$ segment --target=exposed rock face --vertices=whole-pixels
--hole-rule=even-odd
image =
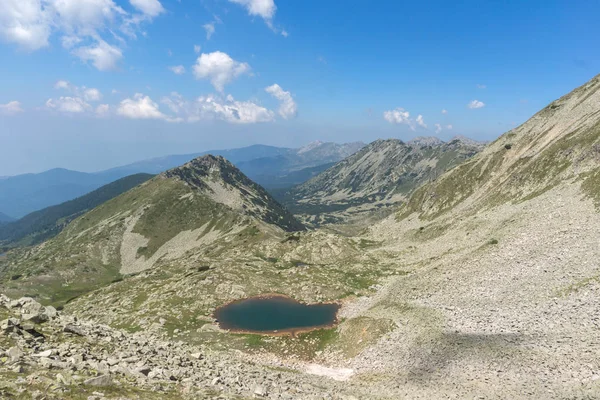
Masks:
[[[341,222],[372,213],[378,209],[400,204],[415,188],[428,181],[436,179],[442,173],[476,154],[481,148],[482,144],[468,143],[460,139],[453,139],[447,143],[435,138],[417,138],[408,143],[396,139],[378,140],[368,145],[355,154],[347,158],[305,183],[294,188],[286,195],[286,202],[295,213],[303,216],[312,223]]]
[[[216,202],[224,204],[241,213],[249,215],[270,224],[275,225],[287,231],[297,231],[305,229],[293,216],[278,203],[261,187],[248,178],[232,164],[222,157],[216,157],[209,155],[195,159],[180,167],[165,172],[163,176],[168,178],[176,177],[191,187],[206,194]]]

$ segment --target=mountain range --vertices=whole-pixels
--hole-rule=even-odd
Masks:
[[[454,138],[447,143],[435,138],[417,138],[405,143],[397,139],[378,140],[370,144],[306,182],[294,187],[280,198],[283,203],[296,214],[302,215],[305,220],[315,224],[344,222],[371,214],[376,210],[398,205],[407,198],[413,190],[428,181],[434,180],[443,173],[473,156],[483,148],[484,144],[461,138]]]
[[[296,149],[259,145],[255,145],[239,149],[219,150],[183,155],[175,155],[151,159],[95,173],[85,173],[58,168],[36,174],[26,174],[0,179],[0,210],[11,218],[18,219],[32,212],[79,197],[118,179],[131,175],[140,173],[157,174],[185,163],[197,157],[208,154],[224,156],[252,178],[268,187],[271,181],[275,187],[289,187],[302,182],[330,166],[332,162],[337,162],[358,150],[365,144],[359,143],[342,144],[315,142],[305,147]]]
[[[49,387],[80,392],[93,385],[106,385],[112,395],[123,397],[151,388],[153,398],[324,398],[475,398],[545,399],[598,398],[600,275],[600,75],[535,113],[528,121],[485,145],[459,138],[446,142],[426,137],[407,142],[379,139],[289,192],[290,206],[301,210],[295,216],[233,164],[220,156],[205,155],[166,171],[74,218],[58,235],[38,245],[11,249],[0,257],[0,291],[19,301],[0,295],[2,324],[0,378],[8,383],[24,371],[35,378],[1,388],[14,397],[39,380]],[[340,306],[336,323],[305,332],[231,332],[220,325],[214,310],[239,300],[274,294],[306,303],[334,303]],[[310,217],[330,217],[336,226]]]

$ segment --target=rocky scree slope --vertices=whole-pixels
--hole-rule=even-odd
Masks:
[[[202,345],[194,346],[172,341],[144,332],[130,333],[80,319],[58,311],[51,306],[45,307],[28,297],[12,300],[0,293],[0,398],[66,399],[201,399],[211,398],[230,399],[259,398],[281,399],[322,398],[324,387],[336,393],[337,399],[353,399],[347,388],[317,376],[304,375],[298,371],[247,362],[235,352],[213,350]],[[354,389],[354,393],[360,393],[361,389]]]
[[[258,241],[265,237],[284,237],[285,232],[305,229],[302,225],[259,186],[252,182],[230,163],[221,157],[203,156],[183,166],[170,170],[107,202],[71,222],[60,235],[36,247],[12,250],[0,259],[1,287],[9,294],[37,294],[40,301],[61,304],[68,299],[119,279],[124,275],[135,273],[151,268],[158,262],[167,263],[191,251],[201,253],[215,247],[234,247],[239,242]]]
[[[312,223],[342,222],[354,218],[367,215],[378,209],[398,204],[406,199],[414,189],[424,183],[435,179],[444,172],[470,158],[481,149],[483,145],[456,138],[446,143],[434,138],[418,138],[407,143],[396,139],[378,140],[366,146],[356,153],[331,167],[314,178],[294,188],[284,196],[285,202],[294,213],[302,216]]]
[[[345,313],[347,317],[387,317],[394,321],[396,328],[350,362],[349,366],[359,373],[378,373],[384,386],[398,385],[407,398],[457,398],[486,397],[563,399],[568,398],[597,398],[600,394],[600,364],[595,356],[600,349],[597,337],[600,303],[600,217],[600,174],[600,75],[543,109],[524,124],[502,136],[476,156],[415,191],[406,205],[396,214],[369,228],[368,239],[382,243],[369,252],[371,257],[393,261],[408,274],[388,279],[376,295],[355,304]]]

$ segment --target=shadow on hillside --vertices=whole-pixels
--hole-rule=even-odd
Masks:
[[[527,340],[529,336],[518,334],[476,334],[454,333],[444,333],[433,343],[426,345],[415,345],[410,352],[410,356],[413,363],[408,372],[407,379],[415,381],[428,381],[447,374],[448,367],[455,363],[463,366],[471,364],[475,368],[481,365],[481,361],[485,364],[493,364],[495,368],[500,368],[524,350],[520,345]]]

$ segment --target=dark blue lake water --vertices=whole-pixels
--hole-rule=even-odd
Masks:
[[[337,311],[341,307],[337,304],[318,304],[306,305],[289,298],[281,296],[250,298],[228,304],[217,309],[214,315],[222,329],[267,333],[286,331],[303,330],[331,325],[337,323]]]

